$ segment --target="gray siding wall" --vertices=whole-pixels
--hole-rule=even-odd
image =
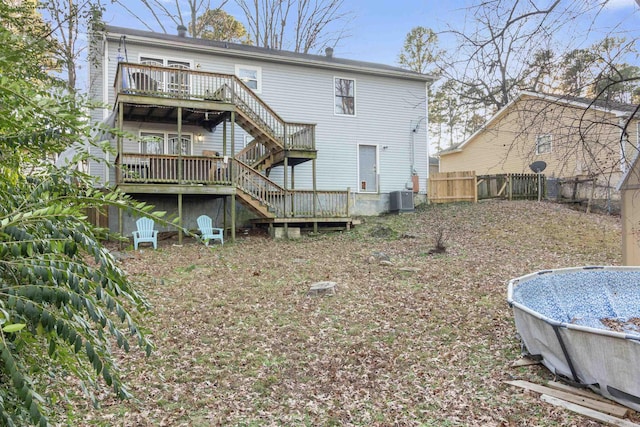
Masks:
[[[352,72],[314,68],[299,65],[275,63],[207,54],[201,52],[142,45],[127,40],[128,62],[138,62],[140,55],[191,61],[193,67],[205,71],[234,74],[237,65],[261,67],[262,89],[259,96],[287,122],[316,123],[317,173],[317,188],[328,190],[351,188],[352,192],[358,192],[358,144],[378,146],[379,193],[406,189],[411,180],[412,166],[419,179],[420,193],[425,194],[428,165],[425,113],[426,91],[424,82]],[[334,77],[356,80],[356,116],[334,115]],[[113,84],[117,65],[118,40],[108,40],[109,104],[113,106],[114,98]],[[307,162],[295,167],[295,188],[312,189],[312,163]],[[194,154],[199,154],[196,150],[209,149],[221,151],[222,125],[212,135],[202,129],[206,143],[194,147]],[[236,130],[236,152],[243,146],[243,131]],[[282,167],[271,172],[270,177],[282,184]],[[150,129],[149,124],[133,124],[131,130]],[[411,131],[422,118],[419,130],[415,133]]]

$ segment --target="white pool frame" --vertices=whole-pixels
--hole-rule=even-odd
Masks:
[[[528,352],[533,356],[540,356],[543,363],[552,373],[566,377],[574,382],[589,386],[595,391],[632,409],[640,411],[640,334],[630,334],[572,324],[555,320],[541,314],[513,300],[513,291],[520,283],[548,274],[568,274],[586,270],[631,271],[640,272],[640,267],[589,266],[540,271],[509,280],[507,301],[513,309],[516,328]]]

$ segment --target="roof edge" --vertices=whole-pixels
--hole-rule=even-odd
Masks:
[[[158,33],[108,25],[104,25],[106,37],[116,38],[122,36],[134,41],[144,42],[154,45],[161,45],[166,46],[167,41],[182,47],[215,53],[219,55],[266,60],[272,62],[308,66],[319,68],[344,70],[384,76],[395,77],[429,83],[434,81],[439,77],[428,74],[423,74],[385,64],[369,62],[311,54],[306,54],[234,43],[192,38],[162,33]]]

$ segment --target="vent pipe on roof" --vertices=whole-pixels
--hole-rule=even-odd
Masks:
[[[331,58],[333,57],[333,53],[334,49],[332,47],[328,47],[325,49],[325,53],[327,57]]]
[[[183,25],[178,25],[177,29],[179,38],[180,37],[186,37],[187,28]]]

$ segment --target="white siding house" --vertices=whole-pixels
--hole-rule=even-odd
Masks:
[[[93,112],[93,119],[100,122],[115,114],[116,126],[128,134],[111,142],[118,153],[112,167],[92,162],[90,171],[105,184],[115,185],[136,197],[166,208],[176,204],[176,196],[187,198],[179,202],[187,227],[203,209],[209,213],[224,201],[224,213],[237,200],[256,216],[272,224],[298,222],[324,223],[359,215],[378,214],[389,210],[389,192],[412,190],[417,203],[426,200],[426,181],[428,174],[428,138],[425,124],[427,107],[427,87],[433,77],[390,66],[337,58],[330,55],[312,55],[107,26],[104,32],[94,35],[90,81],[92,96],[106,106]],[[212,158],[231,170],[228,176],[213,178]],[[264,178],[267,189],[254,192],[249,187]],[[249,185],[246,177],[251,171],[240,172],[247,165],[255,171]],[[311,191],[315,195],[302,203],[305,191]],[[277,192],[280,198],[267,199]]]

